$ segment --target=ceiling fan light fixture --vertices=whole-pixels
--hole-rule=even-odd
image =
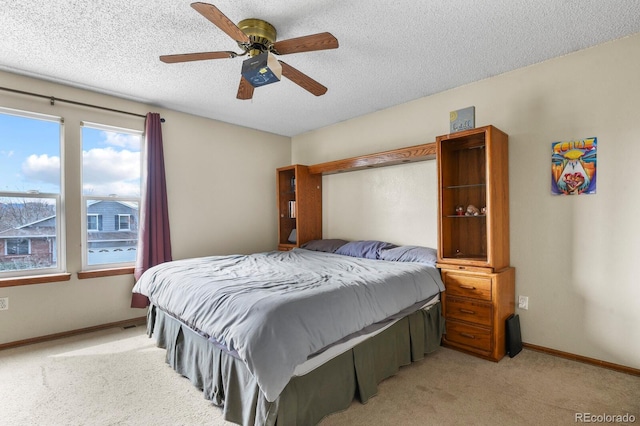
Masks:
[[[229,36],[238,44],[243,53],[238,53],[227,51],[198,52],[194,53],[165,55],[160,56],[161,61],[167,63],[179,63],[183,62],[231,58],[248,55],[249,59],[243,62],[240,81],[236,98],[243,100],[252,99],[254,88],[280,81],[283,75],[288,79],[313,95],[318,96],[324,95],[327,91],[326,87],[302,72],[284,62],[277,60],[274,55],[284,55],[321,50],[334,49],[339,47],[338,40],[328,32],[314,34],[276,41],[277,33],[275,27],[266,21],[255,18],[251,18],[240,21],[237,26],[214,5],[201,2],[193,2],[191,7]]]
[[[263,53],[247,59],[243,61],[241,74],[253,87],[259,87],[280,81],[282,77],[282,66],[272,53],[268,52],[263,52]]]

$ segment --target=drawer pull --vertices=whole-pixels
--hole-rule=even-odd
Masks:
[[[476,314],[476,312],[471,310],[465,309],[460,308],[459,311],[462,313],[474,315]]]
[[[464,333],[460,333],[461,336],[464,337],[471,339],[475,339],[475,336],[470,334]]]
[[[460,284],[459,287],[463,289],[474,290],[477,288],[475,286]]]

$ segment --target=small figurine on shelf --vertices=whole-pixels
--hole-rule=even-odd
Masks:
[[[458,205],[455,209],[456,215],[461,216],[463,216],[465,213],[464,207],[462,205]]]
[[[465,215],[468,216],[477,216],[480,214],[480,210],[476,207],[475,206],[470,204],[467,208],[466,211]]]
[[[485,207],[482,207],[480,212],[482,216],[483,215],[486,215],[487,211],[486,205]]]

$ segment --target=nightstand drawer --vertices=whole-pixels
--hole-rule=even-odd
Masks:
[[[451,320],[446,321],[446,340],[450,342],[475,348],[489,352],[493,349],[491,344],[492,334],[490,328],[478,327]]]
[[[490,301],[492,292],[492,282],[491,277],[477,275],[454,273],[456,272],[443,271],[443,279],[446,289],[447,295],[452,296],[458,296],[467,297]]]
[[[447,296],[446,297],[445,307],[446,311],[445,313],[447,318],[453,318],[465,321],[472,322],[476,324],[488,326],[492,326],[492,318],[493,308],[490,303],[476,301],[468,299],[463,299]]]

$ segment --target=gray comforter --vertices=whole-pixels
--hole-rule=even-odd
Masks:
[[[435,267],[422,264],[364,259],[300,249],[287,252],[276,251],[246,255],[215,256],[167,262],[147,270],[133,287],[133,292],[146,295],[150,302],[226,348],[245,362],[268,401],[274,401],[289,381],[296,366],[318,351],[335,342],[374,323],[381,321],[444,290],[438,271]]]

